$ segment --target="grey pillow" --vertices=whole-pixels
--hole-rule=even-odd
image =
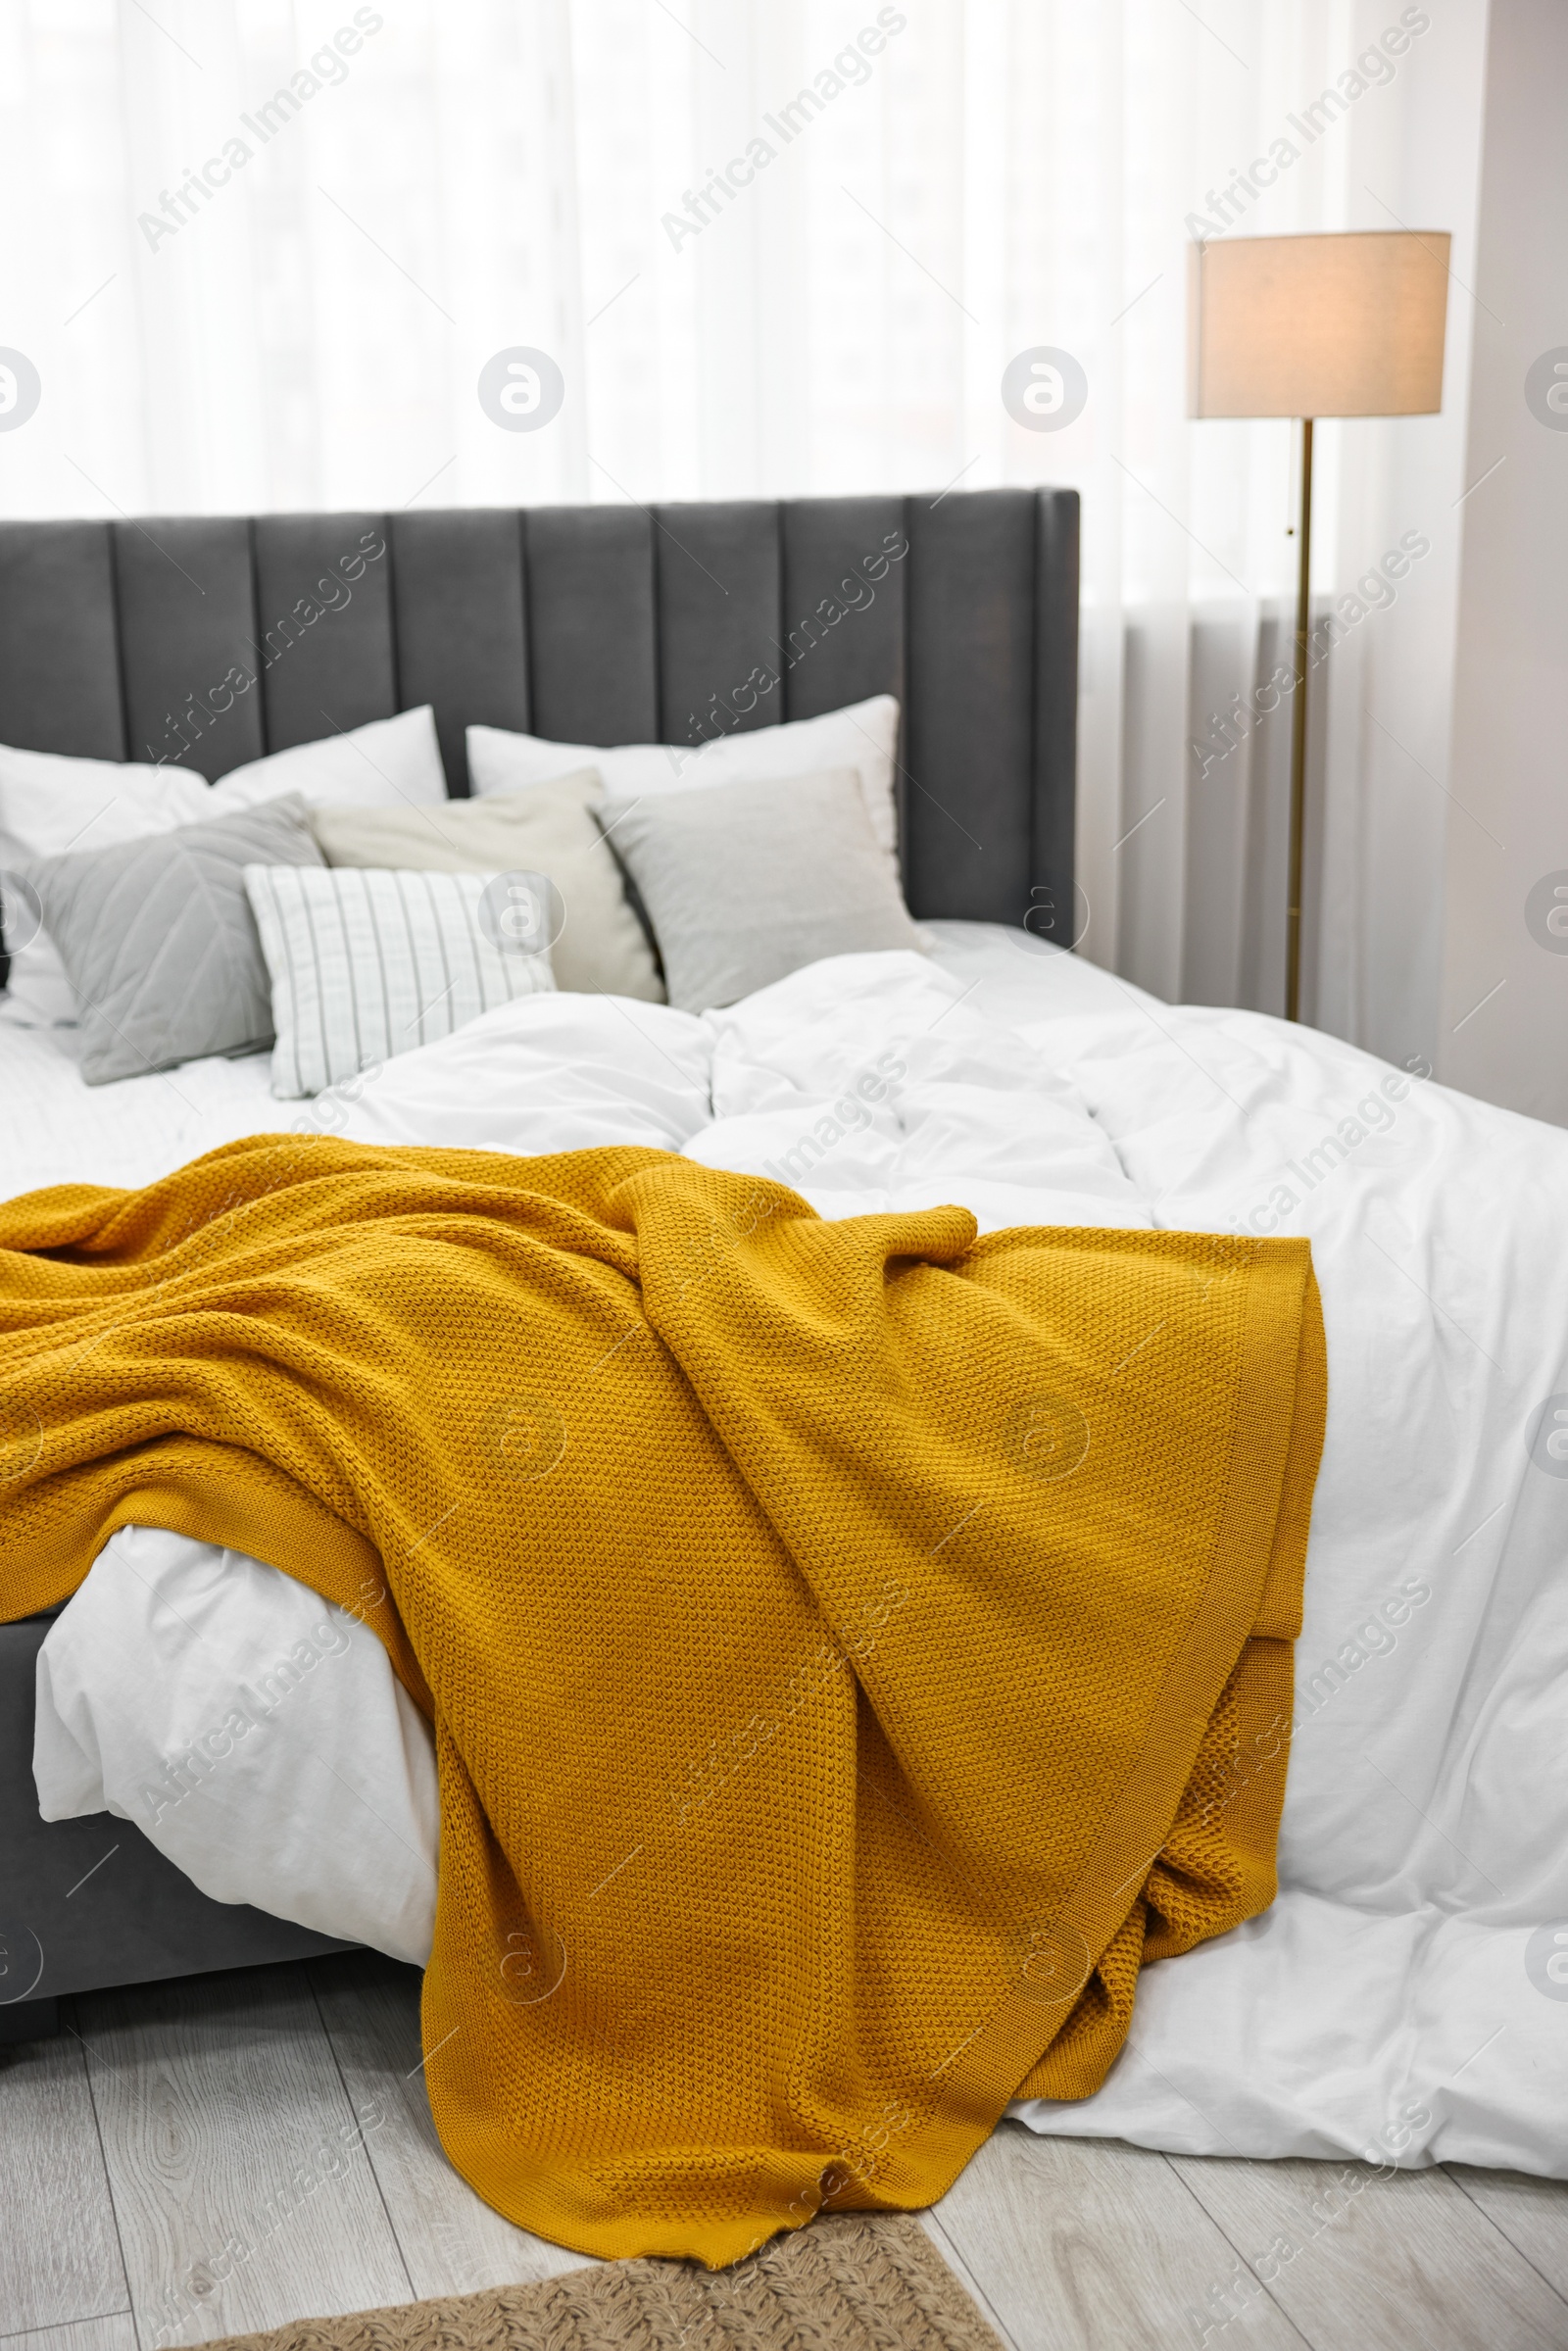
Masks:
[[[269,973],[244,885],[246,863],[322,866],[302,796],[294,794],[229,814],[113,847],[35,860],[23,870],[41,901],[43,921],[77,995],[83,1045],[81,1074],[89,1085],[148,1072],[206,1055],[238,1055],[273,1043]]]
[[[774,781],[721,785],[609,803],[600,810],[606,830],[637,884],[659,941],[670,1004],[693,1013],[724,1005],[821,957],[868,950],[923,948],[923,939],[906,910],[871,826],[858,772],[846,767],[790,780],[785,792]]]

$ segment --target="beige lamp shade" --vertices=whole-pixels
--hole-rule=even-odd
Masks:
[[[1200,243],[1191,247],[1190,305],[1191,415],[1200,417],[1336,417],[1429,413],[1441,409],[1449,243],[1446,231],[1371,231],[1257,237]]]

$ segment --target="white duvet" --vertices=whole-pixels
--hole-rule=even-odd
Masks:
[[[1083,963],[987,926],[944,924],[937,955],[841,957],[704,1019],[617,1000],[543,996],[501,1009],[310,1114],[351,1137],[539,1151],[619,1140],[652,1143],[741,1171],[781,1173],[829,1217],[957,1200],[987,1228],[1042,1221],[1308,1234],[1323,1295],[1330,1363],[1329,1432],[1315,1499],[1277,1902],[1248,1928],[1144,1972],[1129,2044],[1095,2099],[1016,2109],[1032,2127],[1192,2152],[1458,2160],[1568,2174],[1568,1270],[1557,1230],[1568,1188],[1568,1135],[1454,1095],[1329,1039],[1246,1012],[1168,1008]],[[420,1960],[428,1946],[437,1825],[429,1739],[366,1629],[273,1569],[162,1533],[129,1529],[110,1544],[41,1650],[35,1776],[48,1818],[107,1807],[134,1821],[208,1891]],[[5,1191],[73,1178],[139,1184],[216,1142],[287,1122],[266,1092],[266,1060],[198,1066],[87,1094],[53,1038],[13,1033],[0,1018],[7,1099],[29,1105],[0,1170]]]

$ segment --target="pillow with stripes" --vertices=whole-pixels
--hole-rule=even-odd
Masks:
[[[274,1032],[270,1091],[283,1100],[313,1095],[400,1053],[443,1039],[473,1018],[514,1000],[556,988],[549,954],[552,884],[542,873],[485,874],[348,867],[318,868],[247,864],[243,877],[270,980]]]

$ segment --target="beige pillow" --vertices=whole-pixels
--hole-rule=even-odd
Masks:
[[[492,873],[529,871],[549,874],[558,891],[564,921],[551,945],[551,962],[560,990],[608,993],[662,1004],[666,994],[641,924],[627,901],[616,863],[590,812],[603,796],[598,770],[588,768],[514,792],[403,808],[311,808],[308,819],[329,866]]]

